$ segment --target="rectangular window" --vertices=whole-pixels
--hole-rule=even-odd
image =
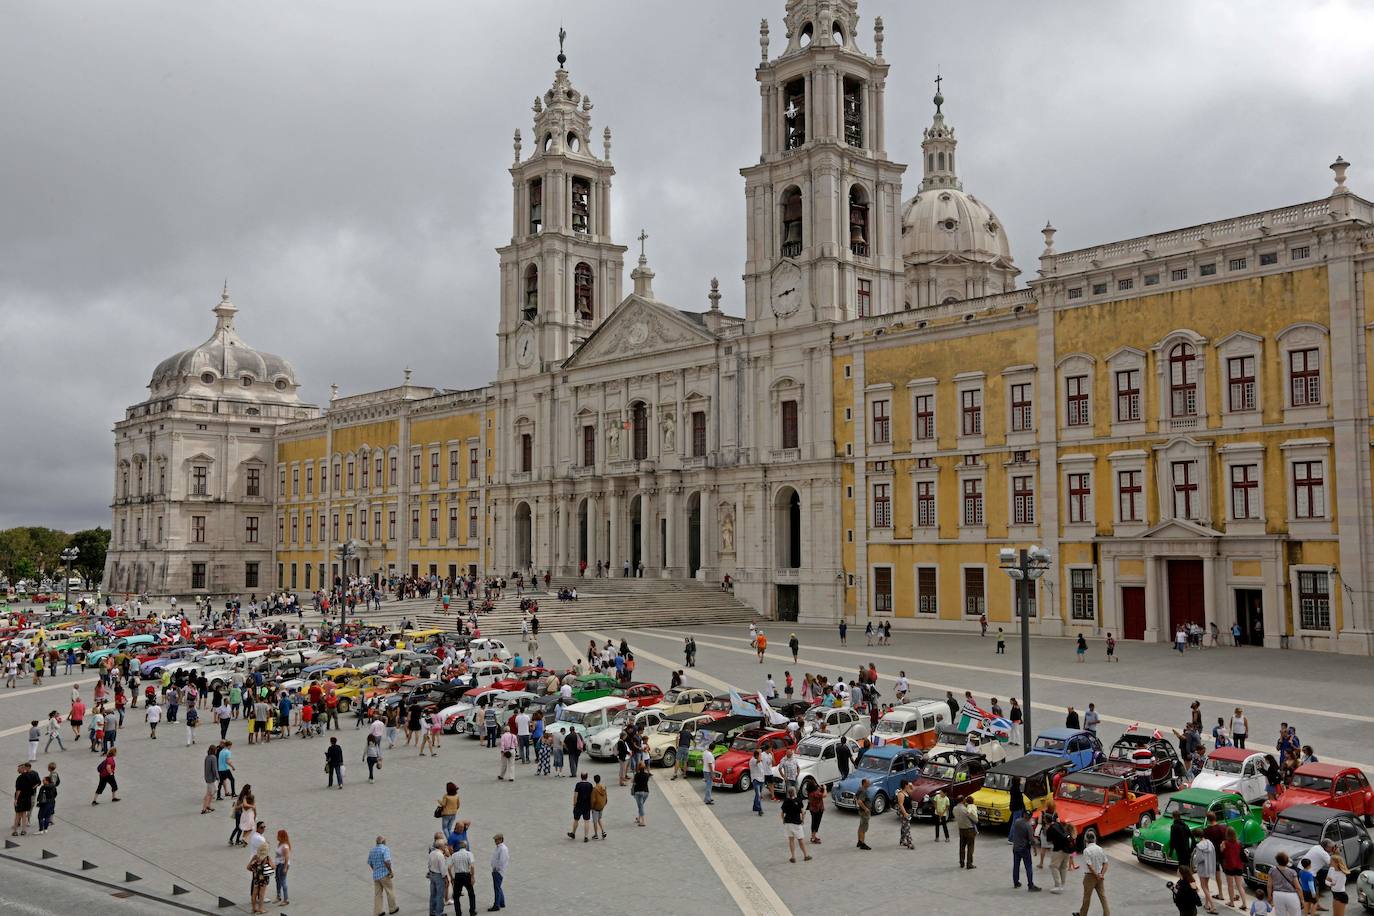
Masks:
[[[388,540],[395,541],[396,537],[397,513],[393,510],[388,512],[388,525],[387,529],[388,535]]]
[[[291,493],[292,497],[298,497],[300,494],[300,471],[299,467],[292,467]]]
[[[1187,280],[1189,275],[1188,268],[1178,268],[1171,270],[1171,281],[1180,281]]]
[[[459,482],[460,477],[460,469],[459,450],[455,448],[450,448],[449,453],[448,482],[453,483]]]
[[[871,313],[871,280],[861,279],[857,281],[857,313],[858,317],[865,317]]]
[[[1293,260],[1307,259],[1310,255],[1310,250],[1309,246],[1298,246],[1300,247],[1295,247],[1290,250],[1290,259]]]
[[[1107,283],[1096,283],[1092,285],[1092,293],[1095,295],[1104,295],[1107,291]]]
[[[1118,281],[1117,287],[1119,291],[1127,291],[1133,289],[1134,282],[1133,278],[1127,278],[1119,280]]]
[[[478,507],[475,505],[470,505],[468,512],[468,538],[475,539],[478,535]]]
[[[1259,262],[1261,266],[1267,266],[1276,264],[1278,261],[1278,256],[1276,252],[1268,252],[1266,253],[1261,253]]]
[[[206,517],[201,515],[197,515],[191,517],[191,543],[205,543],[206,539]]]
[[[361,489],[365,491],[368,489],[370,477],[370,463],[367,457],[363,456],[359,461],[361,476]]]
[[[432,542],[438,540],[439,516],[439,510],[431,507],[429,515],[429,526],[428,539]]]
[[[1142,472],[1137,470],[1119,471],[1117,475],[1118,485],[1119,517],[1122,522],[1137,522],[1142,520]]]
[[[459,522],[459,509],[455,506],[449,507],[448,520],[448,538],[451,540],[456,540],[458,536]]]
[[[884,399],[872,401],[872,441],[876,444],[885,444],[890,443],[890,426],[889,401]]]
[[[1091,521],[1091,475],[1087,473],[1071,473],[1067,475],[1068,489],[1068,511],[1070,523],[1086,523]]]
[[[917,527],[934,528],[936,523],[935,485],[933,481],[920,481],[916,483],[917,501]]]
[[[707,436],[706,413],[702,411],[696,411],[691,414],[692,422],[692,457],[705,457],[707,449]]]
[[[247,516],[245,519],[245,543],[258,543],[259,531],[259,518],[256,516]],[[281,541],[285,538],[279,538]]]
[[[192,467],[192,495],[199,496],[203,496],[208,495],[208,469],[206,466],[198,465]],[[125,487],[127,497],[127,481]]]
[[[1319,519],[1325,517],[1324,482],[1323,464],[1319,461],[1299,461],[1293,463],[1294,507],[1295,517],[1301,519]]]
[[[1173,493],[1173,514],[1175,518],[1186,519],[1195,519],[1199,500],[1196,461],[1176,461],[1171,463],[1171,478]]]
[[[529,235],[538,235],[542,227],[542,179],[536,178],[528,184],[529,202]]]
[[[353,514],[349,512],[345,516],[345,540],[353,540],[354,522]]]
[[[201,590],[206,589],[206,568],[207,564],[203,562],[195,562],[191,564],[191,588]]]
[[[246,485],[245,494],[249,497],[261,497],[262,493],[261,486],[261,469],[249,467],[246,471]]]
[[[389,456],[389,470],[388,485],[395,488],[398,484],[398,456],[394,454]]]
[[[1070,569],[1071,617],[1075,620],[1095,620],[1095,596],[1094,569]]]
[[[1067,292],[1067,298],[1071,300],[1078,299],[1083,296],[1083,287],[1077,287],[1069,288]]]
[[[305,469],[305,491],[306,495],[313,495],[314,489],[314,465],[307,465]]]
[[[411,516],[411,531],[410,536],[413,541],[418,541],[420,536],[420,509],[413,509]]]
[[[596,438],[595,427],[590,425],[582,426],[582,467],[594,467],[596,459]]]
[[[1231,510],[1233,519],[1241,520],[1257,518],[1259,509],[1258,492],[1258,467],[1252,464],[1230,466]]]
[[[1197,414],[1197,356],[1192,346],[1185,343],[1174,345],[1168,357],[1170,385],[1170,416],[1175,417],[1191,417]]]
[[[978,616],[986,611],[984,569],[977,567],[966,567],[963,571],[964,584],[965,614],[971,616]]]
[[[520,437],[520,470],[528,474],[532,469],[532,434],[526,433],[522,433]]]
[[[1066,377],[1066,425],[1071,426],[1086,426],[1090,424],[1089,409],[1089,377],[1084,375]]]
[[[783,400],[781,404],[781,436],[783,449],[793,449],[798,448],[798,405],[796,400]]]
[[[982,391],[978,389],[966,389],[961,392],[962,428],[962,436],[974,436],[981,435],[983,429],[981,416],[982,398]]]
[[[120,523],[118,543],[123,544],[127,544],[127,519],[121,519]]]
[[[1143,282],[1145,286],[1151,286],[1158,285],[1160,281],[1160,275],[1156,273],[1154,274],[1144,275]]]
[[[411,484],[417,486],[421,484],[421,452],[415,451],[412,455]]]
[[[318,531],[319,535],[318,539],[321,544],[326,543],[326,517],[324,513],[321,513],[318,518]]]
[[[338,512],[333,512],[331,518],[331,527],[332,539],[335,543],[339,541],[339,516]]]
[[[1200,265],[1200,276],[1211,276],[1216,274],[1216,263],[1209,263],[1207,264]]]
[[[430,469],[429,482],[432,484],[438,483],[440,479],[440,451],[433,448],[430,452]]]
[[[1255,357],[1251,355],[1228,358],[1227,363],[1228,385],[1228,401],[1230,412],[1251,411],[1255,409]]]
[[[379,491],[384,489],[383,478],[383,460],[380,455],[375,458],[375,473],[374,478],[376,487]],[[307,566],[307,578],[310,573]]]
[[[290,564],[290,588],[294,590],[297,588],[298,582],[298,565],[294,562]]]
[[[381,510],[376,510],[373,514],[373,540],[380,543],[382,539],[382,531]]]
[[[246,589],[253,589],[259,587],[259,562],[245,562],[244,585]]]
[[[1013,525],[1031,525],[1035,523],[1035,502],[1033,482],[1033,477],[1029,475],[1019,475],[1012,478],[1013,492]]]
[[[353,491],[355,487],[355,462],[351,457],[346,464],[346,490]]]
[[[136,542],[142,547],[144,539],[143,532],[143,518],[139,516],[136,520]]]
[[[1321,404],[1321,375],[1319,350],[1313,348],[1289,351],[1291,405],[1295,407],[1317,405]]]
[[[1329,586],[1328,573],[1315,571],[1298,571],[1298,599],[1300,615],[1300,627],[1305,630],[1329,630],[1331,626]]]
[[[977,527],[984,525],[984,512],[983,503],[982,480],[977,478],[968,478],[963,481],[963,518],[965,526]]]
[[[1246,269],[1248,265],[1248,259],[1243,257],[1241,258],[1230,259],[1228,267],[1230,271],[1236,271]]]
[[[937,567],[923,566],[917,568],[917,612],[921,614],[938,614],[938,588],[937,581],[938,571]]]
[[[333,490],[336,494],[340,492],[341,488],[341,466],[337,459],[333,464]]]
[[[279,477],[277,495],[284,496],[286,492],[286,472],[284,467],[279,469]]]
[[[1032,387],[1031,382],[1014,384],[1010,386],[1011,397],[1012,431],[1030,431],[1033,427],[1033,408],[1031,395]]]
[[[479,476],[479,448],[469,448],[469,483],[478,480]]]
[[[303,518],[303,524],[304,544],[313,544],[313,514],[307,513]]]
[[[891,485],[887,483],[874,483],[873,488],[873,525],[877,528],[888,528],[892,526],[891,507]]]
[[[164,530],[163,516],[160,515],[156,517],[156,542],[160,544],[163,540]]]
[[[934,439],[935,426],[934,403],[934,395],[927,394],[915,397],[915,440],[928,441]]]
[[[874,608],[876,613],[892,613],[892,570],[888,567],[878,567],[873,570],[874,598]]]

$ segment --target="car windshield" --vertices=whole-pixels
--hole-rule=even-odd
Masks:
[[[1222,774],[1229,774],[1233,775],[1241,773],[1243,762],[1241,761],[1215,758],[1208,758],[1206,765],[1206,769],[1211,772]]]
[[[796,749],[797,756],[809,758],[820,758],[827,743],[827,741],[808,739],[801,742]]]
[[[1045,751],[1060,752],[1065,749],[1066,743],[1063,739],[1041,736],[1036,739],[1034,749],[1038,751]]]
[[[879,722],[876,731],[877,734],[902,734],[905,724],[905,720],[889,719],[885,718]]]
[[[661,722],[658,727],[658,732],[673,734],[680,732],[683,726],[683,722],[669,719]]]
[[[921,773],[923,777],[949,781],[953,781],[955,777],[956,771],[954,766],[948,764],[938,763],[928,763],[922,768]]]
[[[1180,812],[1183,818],[1192,821],[1205,821],[1208,807],[1204,804],[1175,798],[1171,798],[1164,812],[1164,817],[1172,817],[1175,812]]]
[[[1109,751],[1109,759],[1118,760],[1132,760],[1132,754],[1143,747],[1130,744],[1114,744]]]
[[[1306,841],[1317,842],[1321,839],[1322,825],[1314,823],[1292,819],[1280,816],[1272,831],[1272,835],[1284,836]]]
[[[587,720],[587,714],[582,712],[565,711],[562,717],[562,721],[571,724],[585,724]]]
[[[984,780],[984,787],[987,788],[1005,791],[1009,791],[1011,786],[1011,776],[1003,772],[992,771],[986,774]]]
[[[1299,772],[1294,774],[1291,785],[1295,788],[1313,790],[1318,792],[1327,793],[1331,791],[1333,782],[1330,777],[1312,775]]]
[[[857,769],[868,772],[883,774],[888,773],[891,766],[892,758],[868,756],[865,756],[857,765]]]
[[[662,701],[666,704],[674,704],[680,701],[684,696],[684,692],[676,689],[670,689],[664,696]]]
[[[758,744],[757,739],[752,737],[738,736],[731,742],[731,750],[751,752],[756,749]]]
[[[1061,799],[1074,801],[1091,805],[1104,805],[1106,798],[1106,791],[1103,787],[1071,782],[1061,783],[1059,795]]]

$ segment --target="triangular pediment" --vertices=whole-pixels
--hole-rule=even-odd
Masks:
[[[1189,539],[1222,537],[1222,533],[1209,527],[1185,519],[1169,519],[1149,529],[1140,536],[1144,539]]]
[[[564,363],[565,368],[580,367],[656,353],[676,350],[714,341],[714,335],[666,303],[632,294],[617,306],[597,330]]]

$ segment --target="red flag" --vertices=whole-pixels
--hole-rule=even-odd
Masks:
[[[1137,722],[1130,725],[1125,731],[1129,733],[1137,731],[1139,723]]]
[[[1164,736],[1159,729],[1155,729],[1152,735],[1153,739],[1162,740]]]

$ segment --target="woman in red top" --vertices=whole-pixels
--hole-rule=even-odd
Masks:
[[[1226,835],[1220,847],[1220,862],[1226,883],[1226,893],[1233,907],[1244,902],[1245,896],[1245,887],[1243,883],[1244,863],[1242,852],[1242,846],[1234,829],[1227,826]]]
[[[103,761],[98,765],[97,770],[99,777],[99,783],[92,801],[92,805],[99,805],[99,797],[108,785],[111,790],[111,800],[115,802],[120,800],[117,794],[118,787],[115,775],[116,764],[115,759],[117,753],[116,748],[110,747]]]

